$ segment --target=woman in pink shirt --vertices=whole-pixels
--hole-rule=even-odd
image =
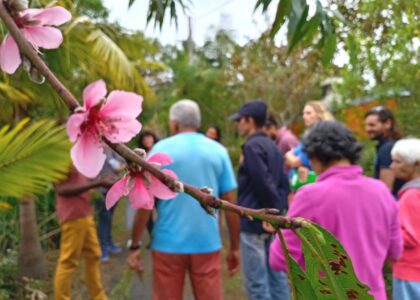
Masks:
[[[393,300],[403,300],[420,299],[420,139],[412,138],[397,141],[391,152],[393,163],[392,161],[391,167],[394,171],[397,178],[408,181],[399,191],[399,216],[404,242],[404,248],[400,260],[393,265]]]
[[[313,127],[311,131],[304,139],[303,143],[312,167],[319,175],[317,182],[305,186],[298,190],[287,214],[288,217],[302,217],[313,221],[333,233],[342,244],[348,253],[353,263],[356,274],[361,281],[369,286],[371,294],[377,299],[386,299],[386,291],[382,271],[386,259],[396,260],[400,255],[402,250],[402,239],[399,226],[397,211],[397,206],[394,199],[384,184],[378,180],[364,176],[362,168],[356,164],[363,147],[357,143],[351,131],[338,121],[321,121]],[[287,271],[284,255],[278,236],[273,243],[270,250],[270,264],[273,269]],[[303,268],[304,260],[300,242],[294,233],[290,230],[283,230],[287,245],[292,255]]]

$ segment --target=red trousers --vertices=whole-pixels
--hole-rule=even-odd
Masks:
[[[190,278],[195,300],[219,300],[223,299],[221,265],[221,256],[220,251],[202,254],[173,254],[156,251],[152,251],[153,263],[153,300],[183,300],[184,279],[187,271]]]

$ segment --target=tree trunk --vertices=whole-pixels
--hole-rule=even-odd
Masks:
[[[20,201],[20,229],[21,233],[19,253],[18,258],[17,277],[20,281],[23,277],[27,277],[35,279],[46,279],[48,274],[47,264],[40,242],[36,218],[36,209],[33,197],[26,197]]]

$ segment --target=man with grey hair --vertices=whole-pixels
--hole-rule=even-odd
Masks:
[[[180,193],[173,199],[169,201],[156,201],[157,217],[152,236],[153,280],[153,299],[163,300],[170,299],[182,299],[185,275],[188,271],[191,281],[195,299],[215,300],[223,299],[221,267],[220,257],[222,244],[220,239],[217,212],[215,217],[208,215],[196,200],[184,193]],[[231,202],[236,202],[235,190],[237,186],[231,162],[225,147],[197,132],[200,125],[201,118],[199,106],[193,100],[180,100],[170,107],[169,120],[169,128],[172,136],[159,142],[152,148],[150,155],[160,152],[169,155],[174,161],[168,168],[176,173],[180,180],[191,185],[210,188],[214,195]],[[141,237],[151,212],[144,210],[138,210],[132,234],[133,245],[127,260],[129,266],[138,271],[142,270],[139,250]],[[230,247],[227,257],[227,263],[230,275],[235,274],[239,268],[239,219],[235,214],[225,213],[230,235]]]

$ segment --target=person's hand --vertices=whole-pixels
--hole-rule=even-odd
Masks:
[[[265,231],[269,233],[276,233],[276,231],[274,227],[269,223],[265,221],[262,221],[262,226]]]
[[[307,181],[308,180],[309,170],[308,168],[302,166],[298,168],[298,179],[303,183]]]
[[[226,258],[228,268],[229,276],[233,276],[239,271],[240,267],[240,258],[239,249],[230,249]]]
[[[143,267],[141,261],[141,256],[140,249],[138,250],[130,250],[127,257],[127,263],[130,268],[139,273],[143,272]]]

